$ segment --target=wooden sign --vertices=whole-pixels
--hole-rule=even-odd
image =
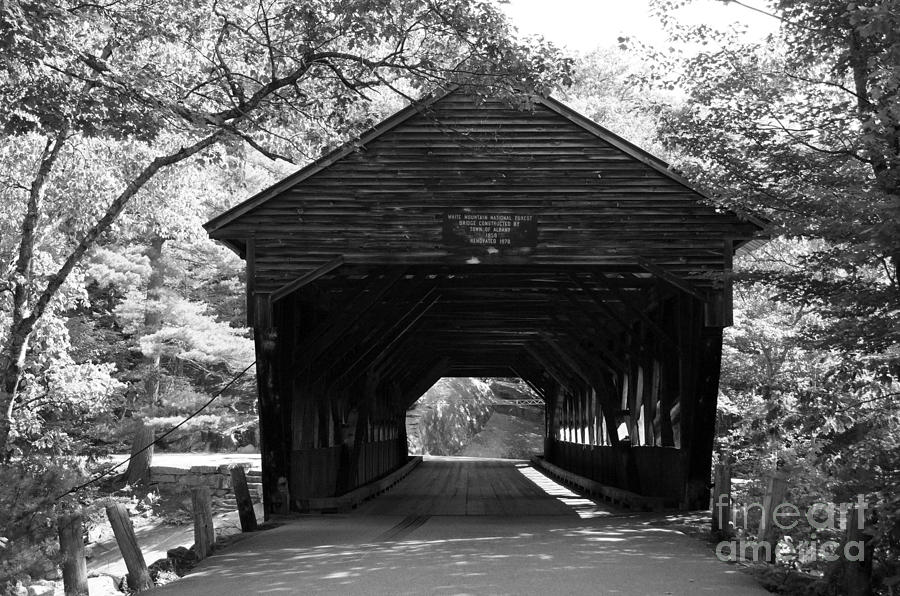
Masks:
[[[458,211],[444,214],[443,225],[443,241],[447,246],[494,248],[498,249],[511,248],[533,247],[537,245],[537,219],[535,215],[519,214],[476,213],[468,211]]]

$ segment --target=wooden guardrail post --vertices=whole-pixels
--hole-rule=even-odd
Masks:
[[[211,554],[215,539],[214,528],[211,511],[210,492],[207,487],[198,487],[192,489],[192,505],[194,520],[194,536],[196,553],[198,560],[202,560]]]
[[[847,596],[869,596],[873,594],[872,588],[873,552],[868,543],[869,538],[864,531],[866,518],[865,511],[855,504],[850,510],[847,517],[846,539],[842,553],[844,569],[845,588]]]
[[[65,596],[88,596],[87,570],[86,565],[83,532],[83,519],[80,511],[72,514],[62,515],[58,520],[58,531],[61,557],[62,561],[62,571]]]
[[[712,522],[711,526],[713,538],[717,540],[725,540],[731,537],[732,533],[731,522],[732,509],[731,492],[731,470],[729,464],[716,464],[715,469],[715,474],[712,507]]]
[[[133,486],[140,484],[145,484],[149,483],[150,477],[150,469],[152,462],[154,447],[155,435],[153,427],[142,424],[134,437],[131,449],[131,456],[126,473],[126,483]]]
[[[127,581],[130,588],[135,591],[142,591],[154,587],[142,553],[136,539],[132,523],[127,510],[125,506],[119,503],[114,503],[106,506],[106,512],[114,533],[117,543],[126,565],[127,571]]]
[[[251,532],[257,530],[257,522],[251,497],[249,491],[245,471],[243,466],[237,465],[231,468],[230,472],[231,476],[232,488],[234,492],[242,530],[244,532]]]
[[[770,478],[768,486],[763,502],[763,508],[762,517],[760,523],[760,541],[768,545],[769,562],[773,563],[776,561],[777,553],[778,532],[775,524],[774,513],[775,509],[783,502],[786,491],[787,481],[782,471],[775,471]]]

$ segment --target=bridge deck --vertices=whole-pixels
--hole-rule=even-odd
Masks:
[[[581,517],[607,515],[616,511],[612,506],[604,505],[582,498],[545,477],[531,467],[526,461],[479,458],[455,458],[426,457],[414,472],[390,491],[363,505],[357,511],[357,515],[455,515],[526,516],[543,515]]]
[[[709,547],[665,525],[651,515],[617,515],[556,485],[522,462],[430,459],[399,485],[349,514],[308,515],[251,535],[201,563],[192,574],[153,593],[198,596],[229,594],[339,594],[343,595],[404,594],[637,594],[760,596],[767,594],[753,579],[716,560]]]

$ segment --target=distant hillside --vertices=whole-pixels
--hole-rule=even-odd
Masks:
[[[494,412],[480,432],[474,436],[458,455],[474,457],[495,457],[515,459],[527,459],[536,454],[543,452],[543,413],[540,408],[531,407],[532,412],[521,412],[527,408],[517,408],[510,413]]]
[[[515,379],[442,378],[420,398],[407,414],[407,428],[409,452],[415,454],[446,455],[469,455],[473,456],[519,458],[526,457],[543,450],[543,408],[515,406],[512,400],[530,399],[536,397],[524,382]]]

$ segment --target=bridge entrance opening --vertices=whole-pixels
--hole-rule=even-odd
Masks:
[[[406,415],[408,454],[415,455],[454,456],[526,460],[544,453],[545,411],[543,399],[520,378],[461,377],[442,377],[409,408]]]

